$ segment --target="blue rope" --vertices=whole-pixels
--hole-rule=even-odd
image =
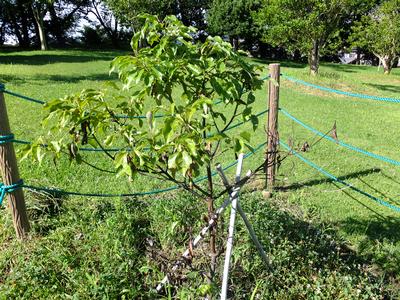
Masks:
[[[148,117],[144,116],[136,116],[120,115],[116,115],[115,117],[119,119],[145,119]],[[161,115],[156,115],[152,117],[155,118],[163,118],[168,116],[172,116],[171,115],[167,115],[159,114]]]
[[[23,185],[22,187],[32,190],[57,195],[85,196],[88,197],[108,198],[123,197],[133,197],[159,194],[179,189],[182,187],[178,186],[174,186],[167,188],[163,189],[159,189],[146,192],[142,192],[122,194],[111,194],[93,193],[89,193],[71,192],[60,189],[56,189],[40,187],[28,185]],[[267,142],[264,142],[253,149],[253,151],[248,152],[243,158],[247,158],[253,155],[265,146]],[[236,165],[238,161],[234,161],[228,165],[223,168],[224,171],[229,169]],[[207,179],[206,175],[194,180],[195,184],[201,182]],[[212,176],[214,177],[218,173],[213,171]]]
[[[349,92],[347,92],[330,88],[321,86],[306,82],[302,80],[291,77],[287,75],[282,74],[283,77],[286,78],[291,81],[299,84],[317,89],[328,92],[353,97],[372,100],[389,102],[396,103],[400,103],[400,99],[385,97],[374,96]]]
[[[11,193],[23,187],[24,186],[23,181],[22,179],[18,181],[18,182],[8,186],[3,184],[4,183],[0,183],[0,205],[1,205],[5,197],[6,193]]]
[[[44,105],[47,102],[40,100],[29,97],[13,92],[9,91],[5,89],[3,89],[3,92],[10,95],[35,103]]]
[[[25,96],[11,91],[6,90],[4,83],[0,83],[0,92],[3,92],[21,99],[43,105],[47,103],[48,102],[44,101]],[[137,116],[121,115],[117,115],[114,117],[121,119],[145,119],[148,117],[144,116]],[[172,115],[165,115],[161,114],[159,115],[155,115],[154,118],[163,118]],[[216,100],[213,104],[217,105],[223,102],[222,100]],[[269,77],[265,77],[260,80],[264,80]]]
[[[245,123],[249,122],[251,120],[244,120],[246,121],[242,121],[230,126],[231,127],[229,127],[224,131],[228,131],[230,130],[238,127],[244,124]],[[265,109],[267,110],[264,110],[254,116],[258,117],[263,115],[269,111],[269,109]]]
[[[103,151],[110,152],[116,152],[129,148],[104,148],[104,150],[101,148],[91,148],[83,147],[78,149],[81,151],[92,152],[105,152]],[[13,139],[12,142],[19,144],[25,145],[29,145],[33,143],[32,142],[24,140]],[[40,146],[44,147],[48,147],[48,145],[46,144],[41,144]],[[1,136],[0,139],[0,144],[2,144],[1,141]]]
[[[400,213],[400,207],[394,205],[387,202],[368,193],[359,189],[351,184],[344,181],[333,175],[319,166],[302,156],[290,147],[285,143],[281,141],[280,140],[280,145],[281,145],[286,149],[292,153],[298,158],[308,165],[315,169],[319,172],[323,174],[327,177],[350,188],[351,189],[371,199],[379,204],[384,206],[392,210]]]
[[[0,145],[6,144],[7,143],[14,142],[14,134],[10,134],[6,135],[1,135],[0,138]]]
[[[280,107],[280,111],[289,118],[291,119],[305,128],[311,131],[321,137],[325,139],[335,143],[341,146],[370,157],[386,162],[393,165],[400,166],[400,161],[399,161],[379,155],[362,149],[346,143],[337,140],[327,135],[304,123],[292,115],[284,109]]]

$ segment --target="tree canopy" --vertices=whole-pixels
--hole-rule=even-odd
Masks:
[[[138,28],[136,18],[140,13],[145,13],[157,15],[161,18],[163,18],[168,15],[175,15],[186,25],[195,26],[200,30],[205,28],[205,19],[204,21],[205,12],[208,7],[210,0],[178,0],[180,1],[172,0],[105,0],[106,3],[119,19],[127,25]]]
[[[239,38],[243,38],[249,40],[255,40],[258,31],[253,19],[252,14],[257,8],[258,1],[252,0],[214,0],[212,3],[207,15],[208,27],[208,31],[212,34],[225,35],[229,37],[237,49],[237,43]]]
[[[298,50],[304,55],[308,56],[311,74],[318,74],[319,60],[321,55],[335,49],[339,41],[338,37],[340,32],[341,23],[351,11],[352,7],[357,3],[353,0],[263,0],[261,9],[256,14],[257,23],[262,27],[264,41],[273,45],[285,47],[290,52]]]
[[[385,74],[390,74],[395,60],[400,54],[400,0],[387,0],[372,10],[369,15],[363,17],[353,28],[353,33],[351,37],[354,46],[361,47],[372,52],[379,58],[383,65]]]

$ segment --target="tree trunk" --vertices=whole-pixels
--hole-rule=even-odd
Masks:
[[[360,65],[361,63],[361,50],[359,49],[356,50],[356,56],[357,54],[356,59],[356,65]]]
[[[210,272],[208,280],[211,285],[214,280],[216,269],[217,262],[216,261],[217,257],[216,242],[217,230],[218,226],[216,223],[210,230],[210,240],[209,244],[210,256],[211,261],[210,262]],[[214,203],[214,199],[211,195],[211,197],[207,198],[208,219],[211,220],[215,213]],[[207,167],[208,187],[208,191],[212,196],[213,192],[213,188],[212,175],[211,166],[209,164]],[[208,294],[208,299],[212,299],[212,294]]]
[[[40,40],[41,50],[44,51],[48,50],[48,47],[45,32],[44,30],[43,13],[39,8],[33,5],[32,8],[34,17],[37,25],[39,37]]]
[[[65,33],[65,29],[62,24],[62,20],[58,17],[54,7],[54,3],[53,3],[47,7],[50,14],[51,19],[51,23],[49,25],[51,29],[51,33],[54,35],[57,41],[57,46],[61,47],[65,47],[66,43]]]
[[[319,68],[319,45],[317,40],[314,40],[312,49],[310,51],[309,58],[310,74],[314,76],[318,74]]]
[[[234,37],[233,40],[233,47],[235,51],[238,51],[239,47],[239,37]]]
[[[212,284],[216,269],[216,262],[217,254],[216,247],[217,225],[216,223],[210,230],[210,236],[209,249],[210,253],[209,253],[211,261],[210,262],[210,272],[208,278],[208,282],[210,285]],[[211,220],[215,213],[213,193],[213,181],[212,174],[211,165],[209,162],[206,167],[207,179],[208,186],[207,186],[209,197],[207,198],[207,202],[208,220]],[[209,153],[211,158],[211,143],[205,143],[205,150]],[[206,124],[206,119],[204,117],[202,121],[203,123],[204,128]],[[207,135],[206,131],[204,131],[203,134],[204,139],[206,139]],[[212,299],[212,294],[208,295],[208,299]],[[208,109],[205,109],[205,114],[208,114]]]
[[[390,54],[382,55],[375,55],[380,58],[379,59],[382,63],[384,73],[387,75],[389,75],[392,71],[393,66],[395,58],[395,56]]]
[[[24,45],[24,40],[20,31],[19,25],[18,25],[16,21],[12,20],[11,19],[10,25],[11,23],[12,30],[13,32],[17,38],[19,47],[23,47],[27,45]]]
[[[393,56],[389,55],[384,55],[386,56],[380,57],[384,71],[384,75],[385,74],[389,75],[391,72],[393,66],[394,60]]]

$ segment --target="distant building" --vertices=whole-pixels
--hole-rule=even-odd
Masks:
[[[350,51],[352,52],[339,51],[338,54],[339,59],[342,64],[350,64],[371,65],[379,65],[380,63],[379,59],[371,54],[367,56],[367,55],[358,51],[357,52],[357,48],[355,48]],[[395,67],[400,67],[400,58],[399,56],[395,62]]]
[[[350,51],[352,52],[339,51],[338,56],[342,64],[354,64],[369,65],[373,65],[373,61],[371,59],[367,59],[365,55],[357,50],[357,48],[354,48]]]

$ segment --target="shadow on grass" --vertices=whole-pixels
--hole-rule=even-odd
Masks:
[[[269,293],[278,293],[285,290],[289,292],[306,290],[310,291],[310,284],[316,283],[329,286],[331,294],[326,295],[328,299],[344,289],[343,283],[350,275],[353,289],[350,294],[357,295],[357,287],[362,289],[372,287],[376,293],[386,297],[394,291],[390,289],[386,290],[390,277],[386,275],[384,266],[380,269],[376,269],[374,257],[366,257],[358,253],[348,246],[331,224],[321,223],[315,217],[311,223],[305,217],[300,208],[281,202],[286,200],[275,199],[271,208],[265,203],[260,206],[260,202],[244,199],[242,203],[245,211],[252,215],[252,223],[267,252],[268,256],[274,259],[272,274],[267,275],[270,281],[267,288]],[[374,225],[376,229],[371,227],[371,233],[387,235],[400,226],[400,219],[394,222],[383,224],[377,221]],[[286,299],[308,298],[303,292],[295,292],[295,294],[288,294]],[[359,224],[348,222],[349,231],[355,224],[354,230],[359,230],[362,235],[363,223]],[[384,231],[380,231],[379,226],[390,226]],[[326,278],[333,278],[338,280],[333,284]],[[394,240],[399,239],[400,233],[395,233]],[[248,233],[242,231],[241,237]]]
[[[46,82],[43,84],[47,84],[50,81],[57,82],[61,82],[76,83],[82,81],[102,81],[113,80],[118,78],[116,74],[109,75],[106,71],[105,73],[101,73],[86,75],[76,75],[78,76],[72,75],[37,75],[34,79],[40,82]]]
[[[0,75],[0,82],[7,85],[7,83],[18,84],[34,83],[36,85],[46,85],[52,82],[57,83],[77,83],[83,81],[106,81],[115,80],[119,77],[115,74],[110,75],[106,72],[103,73],[97,73],[85,75],[50,75],[38,74],[33,77],[27,77],[12,75]]]
[[[400,86],[392,85],[386,85],[376,84],[368,83],[364,83],[364,84],[372,87],[381,91],[391,92],[396,93],[400,93]]]
[[[4,84],[10,83],[17,84],[23,84],[27,83],[26,77],[18,76],[16,75],[0,74],[0,82]]]
[[[358,218],[351,217],[338,224],[346,233],[351,234],[358,235],[363,237],[359,244],[359,252],[367,259],[377,264],[385,271],[400,276],[400,250],[399,246],[400,238],[400,217],[372,218]]]
[[[108,54],[103,52],[98,53],[94,52],[91,54],[82,52],[83,54],[74,53],[70,55],[44,54],[30,54],[12,55],[0,56],[0,64],[9,64],[32,65],[44,65],[56,63],[81,63],[104,60],[111,61],[116,55],[112,53]]]
[[[286,186],[282,186],[275,188],[279,191],[287,191],[296,190],[304,187],[308,187],[318,185],[325,183],[329,183],[336,182],[332,179],[328,178],[324,179],[316,179],[308,181],[301,183],[295,183],[291,185]],[[372,169],[367,169],[363,171],[356,172],[350,173],[349,174],[338,177],[338,179],[345,181],[345,180],[354,178],[358,178],[361,176],[366,176],[374,173],[378,173],[382,171],[379,169],[374,168]]]

